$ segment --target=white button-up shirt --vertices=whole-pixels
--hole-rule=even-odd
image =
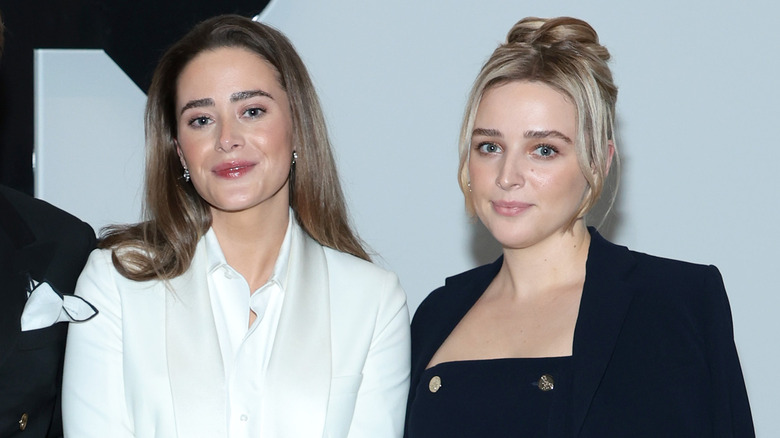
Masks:
[[[226,418],[229,437],[234,438],[260,437],[260,425],[263,419],[259,418],[260,406],[264,403],[262,379],[266,372],[282,307],[286,285],[291,242],[290,221],[270,279],[256,291],[250,291],[248,283],[241,274],[228,265],[213,229],[209,229],[205,236],[209,267],[208,274],[209,291],[225,373],[227,409]],[[257,316],[252,326],[248,328],[250,308]]]

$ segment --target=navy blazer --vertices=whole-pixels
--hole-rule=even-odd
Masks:
[[[698,265],[650,256],[610,243],[591,228],[592,237],[586,265],[586,276],[574,335],[570,411],[552,413],[547,437],[755,437],[747,395],[733,337],[731,312],[720,272],[713,266]],[[503,262],[503,256],[495,262],[449,278],[444,286],[431,293],[416,311],[412,324],[412,372],[407,417],[422,373],[439,347],[496,276]]]
[[[89,225],[41,200],[36,199],[0,185],[0,438],[17,437],[62,437],[60,398],[63,358],[67,328],[67,324],[59,323],[47,328],[21,332],[20,320],[27,298],[27,287],[30,278],[39,281],[46,281],[57,291],[63,294],[72,294],[78,277],[90,252],[95,247],[95,233]]]

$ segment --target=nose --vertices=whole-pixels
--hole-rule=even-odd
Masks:
[[[243,138],[240,131],[239,122],[227,119],[222,124],[219,134],[219,138],[217,144],[217,149],[227,152],[235,148],[243,145]]]
[[[524,167],[521,157],[512,157],[508,154],[504,158],[499,170],[496,180],[496,185],[503,190],[513,190],[521,187],[525,184]]]

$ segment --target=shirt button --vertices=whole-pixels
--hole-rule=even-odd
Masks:
[[[544,374],[544,375],[540,377],[537,383],[539,389],[544,392],[549,391],[554,389],[554,380],[552,376],[548,374]]]
[[[24,431],[25,430],[28,423],[28,414],[24,412],[18,422],[20,431]]]
[[[430,379],[429,384],[429,388],[430,392],[435,393],[440,389],[442,385],[441,379],[439,376],[435,376]]]
[[[240,417],[240,419],[242,422],[246,422],[248,420],[248,416],[246,414],[242,414]]]

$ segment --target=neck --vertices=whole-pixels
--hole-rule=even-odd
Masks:
[[[260,287],[270,278],[286,232],[289,220],[289,211],[287,205],[264,208],[259,206],[252,210],[237,212],[228,212],[212,209],[212,227],[228,264],[239,272],[249,284],[250,290],[254,291]]]
[[[501,284],[501,289],[519,298],[530,298],[564,288],[583,284],[585,276],[585,266],[587,259],[590,241],[590,235],[582,219],[575,223],[573,228],[553,235],[529,247],[520,249],[504,249],[504,261],[496,280]]]

